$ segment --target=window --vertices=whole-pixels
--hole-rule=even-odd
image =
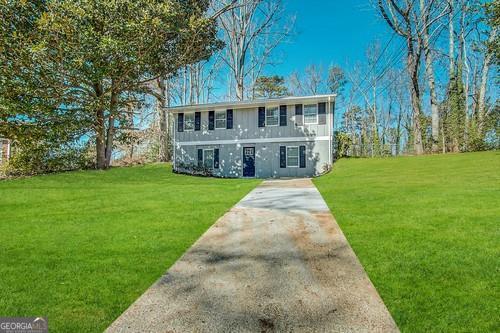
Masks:
[[[193,131],[195,128],[195,114],[193,113],[185,113],[184,118],[184,130],[187,131]]]
[[[295,146],[296,147],[287,147],[286,149],[287,167],[298,167],[299,165],[299,148]]]
[[[205,149],[203,155],[203,163],[206,168],[210,168],[210,169],[214,167],[214,150],[212,149]]]
[[[307,124],[317,124],[318,122],[318,111],[317,104],[311,104],[307,105],[304,105],[303,109],[304,119],[304,123]]]
[[[279,124],[279,111],[278,107],[268,107],[270,108],[266,108],[266,126],[278,126]]]
[[[215,116],[215,128],[218,129],[225,129],[226,127],[226,111],[216,111]]]

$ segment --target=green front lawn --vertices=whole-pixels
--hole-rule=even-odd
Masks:
[[[401,330],[405,332],[498,332],[500,328],[500,275],[500,152],[495,152],[476,153],[382,159],[344,159],[335,164],[333,172],[314,181],[327,202],[349,241]]]
[[[193,242],[228,209],[258,184],[257,180],[230,180],[193,177],[173,174],[170,167],[165,165],[113,169],[105,172],[93,171],[75,172],[0,182],[0,316],[48,316],[50,332],[101,332],[174,263]]]

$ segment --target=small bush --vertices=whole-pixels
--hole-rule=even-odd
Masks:
[[[175,173],[186,174],[208,177],[214,177],[213,169],[205,167],[204,165],[200,166],[197,165],[192,163],[188,163],[178,162],[174,170]]]

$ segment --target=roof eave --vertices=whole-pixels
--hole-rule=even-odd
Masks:
[[[331,98],[335,99],[337,95],[335,94],[325,94],[323,95],[300,96],[294,97],[296,96],[281,98],[263,99],[243,101],[219,102],[215,103],[199,104],[186,105],[170,107],[166,107],[165,109],[170,112],[175,113],[189,111],[208,111],[218,109],[224,109],[230,107],[237,109],[253,108],[266,105],[273,104],[279,105],[280,104],[292,104],[309,101],[311,102],[325,100]]]

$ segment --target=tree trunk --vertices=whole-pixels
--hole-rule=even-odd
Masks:
[[[244,81],[242,76],[240,76],[236,78],[236,98],[241,101],[244,100]]]
[[[410,83],[411,97],[413,125],[413,135],[414,153],[421,156],[424,152],[422,140],[421,117],[421,100],[419,82],[419,53],[414,53],[412,37],[407,39],[408,47],[407,62],[407,66],[411,82]]]
[[[168,106],[168,90],[166,80],[165,78],[159,78],[157,81],[160,92],[160,97],[157,104],[157,109],[159,120],[159,162],[166,162],[169,160],[168,145],[168,127],[167,110],[164,108]]]
[[[241,101],[244,100],[244,88],[245,66],[245,57],[246,53],[242,52],[237,52],[236,62],[235,66],[236,66],[235,76],[236,90],[236,98]],[[243,46],[240,46],[239,50],[243,50]],[[242,38],[242,43],[244,42]]]
[[[402,112],[402,106],[400,103],[400,106],[397,120],[396,135],[395,139],[396,149],[396,156],[400,155],[400,148],[401,134],[401,130]]]
[[[435,78],[433,66],[433,58],[431,50],[429,35],[429,26],[423,32],[423,44],[425,60],[426,74],[428,82],[430,93],[431,115],[431,128],[432,152],[436,154],[439,150],[439,110],[436,90],[435,85]],[[421,0],[420,3],[421,10],[425,10],[425,2]],[[427,14],[424,13],[423,17],[424,19],[424,26],[427,26]]]
[[[465,120],[463,138],[465,152],[469,149],[469,125],[470,121],[469,116],[469,106],[470,74],[470,70],[467,57],[467,47],[465,34],[466,26],[466,17],[468,10],[467,5],[465,0],[461,0],[461,5],[462,10],[461,17],[461,27],[460,32],[461,58],[462,67],[465,68],[465,76],[464,99],[464,104]]]
[[[101,170],[106,168],[105,139],[105,130],[104,115],[104,111],[100,106],[96,111],[96,125],[95,123],[96,131],[96,168]]]
[[[95,141],[96,149],[96,169],[106,169],[105,158],[105,131],[104,110],[102,106],[102,101],[99,101],[99,105],[95,112],[96,117],[95,121],[96,143]],[[98,100],[101,98],[103,93],[102,86],[99,82],[94,85],[94,91]]]
[[[106,137],[105,158],[105,167],[106,169],[110,167],[111,165],[111,160],[113,147],[114,135],[115,131],[114,120],[115,120],[114,115],[110,114],[108,118],[108,125]]]
[[[454,48],[454,20],[453,22],[454,16],[454,1],[456,0],[448,0],[449,8],[450,6],[449,15],[449,28],[448,26],[449,32],[449,73],[450,81],[455,75],[455,64],[454,59],[455,61]]]
[[[133,110],[131,104],[127,104],[127,112],[126,117],[127,125],[130,129],[134,128],[134,115]],[[129,151],[128,155],[130,160],[132,161],[134,157],[135,146],[136,140],[135,142],[135,137],[133,137],[130,142],[128,147]]]
[[[478,100],[478,133],[482,139],[484,135],[484,124],[486,116],[486,95],[488,79],[488,75],[490,67],[493,57],[493,52],[486,51],[486,54],[482,68],[480,86]],[[497,33],[497,29],[493,28],[488,39],[488,43],[490,44],[496,39]]]
[[[448,16],[449,16],[448,26],[449,44],[448,56],[449,60],[449,74],[448,95],[446,111],[447,115],[451,114],[450,92],[454,83],[455,77],[455,63],[454,40],[454,17],[455,13],[454,0],[448,0],[449,12]],[[443,152],[446,152],[445,123],[442,124],[443,148]]]
[[[111,160],[113,148],[115,131],[116,130],[115,125],[115,116],[117,111],[118,103],[118,97],[116,91],[115,93],[114,85],[112,82],[112,89],[110,101],[110,114],[108,118],[108,125],[106,137],[105,160],[105,168],[109,168],[111,165]]]

